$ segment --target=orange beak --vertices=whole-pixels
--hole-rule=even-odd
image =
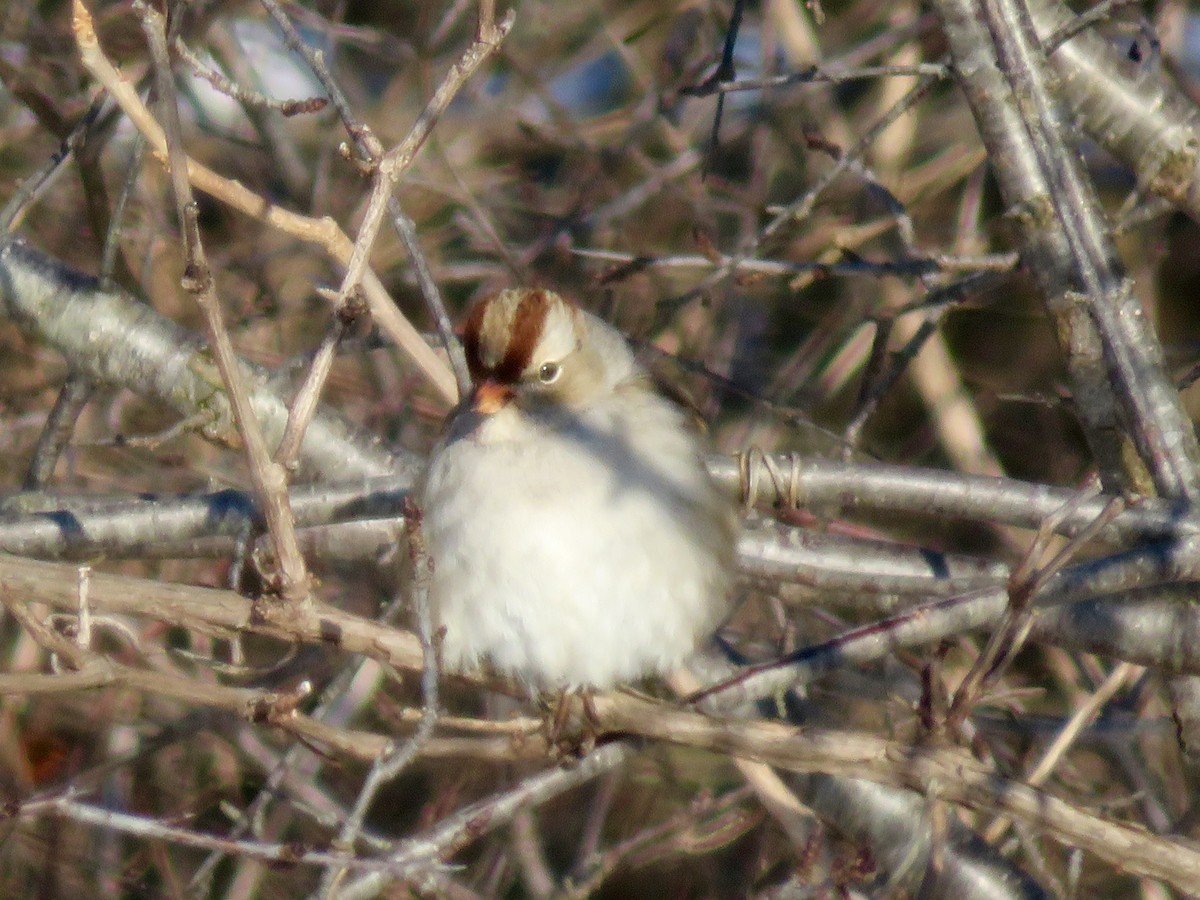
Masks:
[[[491,380],[486,380],[476,386],[471,397],[471,409],[477,413],[484,415],[490,415],[499,411],[515,396],[511,388]]]

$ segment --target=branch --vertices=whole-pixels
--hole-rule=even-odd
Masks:
[[[228,399],[215,366],[194,335],[118,288],[106,286],[17,241],[0,242],[0,303],[8,317],[28,333],[50,345],[70,361],[73,368],[93,381],[124,386],[140,395],[159,400],[185,418],[203,414],[197,426],[207,437],[231,447],[238,444]],[[301,461],[318,473],[380,475],[404,465],[374,441],[356,437],[354,427],[330,412],[322,412],[307,431],[301,451]],[[283,400],[267,386],[267,373],[242,361],[239,366],[250,374],[250,403],[269,441],[279,441],[289,414]]]

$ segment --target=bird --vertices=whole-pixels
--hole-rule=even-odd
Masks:
[[[705,441],[691,414],[660,392],[620,331],[553,290],[511,287],[478,301],[465,320],[462,338],[473,389],[450,416],[418,488],[424,542],[432,565],[428,580],[429,601],[445,671],[499,675],[515,681],[533,695],[607,690],[673,671],[715,630],[729,610],[738,522],[735,501],[719,489],[704,464]]]

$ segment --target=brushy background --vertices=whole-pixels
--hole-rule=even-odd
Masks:
[[[917,84],[913,74],[803,81],[726,94],[715,142],[716,94],[695,89],[716,73],[734,8],[731,2],[519,2],[510,36],[451,102],[396,191],[453,317],[486,292],[518,283],[554,288],[614,322],[699,403],[721,452],[750,448],[1007,477],[1073,488],[1093,473],[1055,336],[1033,282],[1015,262],[1016,241],[970,112],[952,77],[943,79],[861,148],[857,142]],[[296,897],[319,888],[321,869],[218,854],[55,815],[20,814],[19,804],[76,788],[97,805],[210,834],[226,834],[252,809],[256,839],[325,849],[361,788],[368,764],[230,714],[132,689],[106,689],[0,695],[0,786],[12,814],[0,826],[0,895]],[[393,882],[387,895],[693,897],[888,895],[897,888],[864,843],[814,819],[803,843],[765,812],[723,755],[654,742],[623,769],[543,803],[463,850],[435,882]],[[201,333],[203,321],[179,281],[185,256],[161,161],[142,157],[120,222],[112,216],[131,164],[135,129],[107,106],[54,178],[23,210],[15,234],[68,267],[95,275],[111,228],[120,235],[113,280],[167,317]],[[477,10],[467,2],[320,1],[284,7],[307,40],[322,49],[353,110],[388,147],[400,141],[473,37]],[[344,269],[325,252],[199,194],[201,230],[229,331],[242,357],[271,369],[285,392],[301,380],[332,316],[322,289],[337,289]],[[347,137],[330,109],[278,120],[278,144],[175,57],[188,154],[282,207],[335,220],[353,239],[369,191],[363,171],[339,149]],[[1131,668],[1046,782],[1054,793],[1156,832],[1196,836],[1192,783],[1180,759],[1160,671]],[[126,497],[249,487],[241,455],[175,428],[178,414],[116,385],[99,385],[82,408],[49,490]],[[733,58],[737,79],[939,62],[947,51],[936,17],[916,2],[746,3]],[[0,200],[8,201],[46,165],[98,95],[73,43],[69,2],[10,0],[0,10]],[[1200,231],[1195,220],[1157,202],[1132,172],[1087,138],[1072,134],[1117,231],[1121,258],[1160,337],[1171,377],[1187,377],[1200,337]],[[947,741],[972,748],[1018,780],[1120,661],[1033,641],[1014,658]],[[804,697],[806,721],[914,742],[929,728],[921,718],[975,663],[984,638],[967,634],[814,682]],[[403,355],[360,319],[343,340],[321,402],[387,445],[423,455],[448,408]],[[367,830],[382,843],[425,832],[456,808],[506,791],[553,762],[473,757],[468,744],[457,758],[420,758],[378,796]],[[759,660],[877,618],[894,600],[755,580],[744,585],[726,637]],[[306,99],[321,89],[254,2],[189,3],[178,33],[197,56],[232,73],[231,56],[274,98]],[[280,674],[278,642],[248,640],[239,670],[217,664],[227,648],[166,619],[128,621],[133,645],[108,636],[96,648],[135,665],[149,646],[199,682],[253,683],[259,666],[277,688],[307,676],[320,691],[355,661],[340,653],[306,654]],[[72,364],[14,322],[0,321],[0,485],[19,492],[39,435]],[[1194,18],[1183,0],[1116,6],[1097,27],[1137,72],[1151,72],[1200,97]],[[1033,533],[898,514],[848,519],[820,510],[788,513],[801,526],[1016,562]],[[1024,829],[993,835],[993,845],[1054,895],[1165,897],[1170,890]],[[342,693],[347,728],[406,735],[422,699],[413,675]],[[391,597],[391,567],[313,556],[321,599],[369,618]],[[138,10],[119,2],[92,4],[104,49],[136,85],[150,83]],[[369,259],[402,312],[437,340],[402,243],[385,227]],[[169,582],[225,586],[229,557],[93,560],[95,568]],[[0,658],[6,673],[46,671],[45,655],[10,616],[0,624]],[[763,227],[849,155],[849,164],[814,198],[809,211],[760,239]],[[447,711],[484,716],[478,685],[453,683],[442,691]],[[929,816],[951,819],[985,832],[987,813],[931,803]],[[753,243],[746,266],[714,279],[722,259]],[[925,304],[932,291],[965,280],[968,286],[948,304]],[[909,359],[903,352],[926,319],[937,326]],[[267,783],[288,765],[303,777]]]

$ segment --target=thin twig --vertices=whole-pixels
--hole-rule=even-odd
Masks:
[[[275,462],[289,470],[294,470],[298,461],[304,436],[318,409],[320,394],[332,368],[338,346],[346,331],[346,321],[341,315],[334,315],[324,338],[314,354],[306,376],[290,407],[285,429],[274,456]]]
[[[1024,780],[1027,785],[1040,786],[1049,776],[1083,729],[1109,700],[1127,683],[1136,677],[1140,669],[1131,663],[1121,663],[1112,670],[1098,689],[1089,696],[1085,702],[1074,709],[1071,716],[1055,736]],[[991,843],[996,843],[1011,822],[1007,817],[998,817],[983,833],[984,839]]]
[[[187,263],[182,285],[193,295],[205,318],[211,347],[245,447],[256,500],[263,511],[276,554],[279,596],[293,604],[308,602],[310,587],[307,569],[298,544],[287,491],[287,475],[284,467],[273,461],[253,409],[238,360],[223,321],[223,315],[202,244],[198,221],[198,211],[188,178],[175,92],[166,43],[166,24],[163,15],[140,0],[135,0],[155,65],[156,81],[161,101],[172,186],[183,229]],[[82,28],[90,28],[90,16],[81,0],[75,0],[76,20]]]
[[[15,231],[33,204],[50,189],[66,169],[66,165],[75,155],[80,145],[86,140],[88,132],[103,107],[102,101],[95,101],[39,171],[24,179],[0,212],[0,235],[5,235]]]
[[[207,65],[196,56],[182,39],[176,38],[173,44],[174,49],[188,65],[194,74],[208,82],[216,90],[245,106],[276,111],[285,116],[293,116],[318,112],[326,107],[329,101],[321,97],[312,97],[299,100],[276,100],[234,82],[218,71]]]
[[[303,240],[318,244],[342,264],[348,264],[354,245],[332,219],[308,217],[286,210],[241,185],[188,158],[186,171],[193,185],[249,216]],[[400,312],[377,276],[369,269],[363,273],[362,288],[370,306],[373,319],[408,356],[447,401],[452,402],[458,397],[453,375],[448,366],[429,347],[420,334]],[[168,155],[165,134],[132,87],[101,50],[82,0],[74,0],[84,14],[74,18],[75,34],[81,60],[88,70],[106,89],[150,144],[156,156],[165,161]]]
[[[22,485],[23,490],[35,490],[46,486],[50,481],[59,460],[69,444],[80,415],[95,392],[96,384],[84,376],[73,373],[68,375],[57,397],[40,435]]]
[[[420,510],[411,504],[407,514],[408,530],[409,563],[413,572],[412,593],[418,637],[422,650],[422,713],[416,732],[404,745],[390,746],[375,760],[356,801],[338,834],[338,843],[347,852],[353,854],[355,843],[367,812],[379,791],[408,767],[432,737],[438,718],[438,662],[429,596],[429,578],[434,564],[426,549],[422,532]],[[345,868],[331,868],[325,874],[318,895],[332,899],[346,874]]]
[[[1028,635],[1033,613],[1033,603],[1038,592],[1082,550],[1091,534],[1100,529],[1119,513],[1125,504],[1121,498],[1112,498],[1095,522],[1073,538],[1049,561],[1039,566],[1038,561],[1048,546],[1056,524],[1085,502],[1095,492],[1081,492],[1040,527],[1022,562],[1015,568],[1007,586],[1008,604],[1003,621],[992,633],[986,645],[956,690],[944,725],[953,732],[958,730],[983,692],[998,679],[1005,665],[1016,656]]]
[[[412,226],[392,192],[449,104],[483,62],[496,52],[515,22],[511,9],[503,21],[495,23],[491,3],[481,2],[476,39],[447,74],[401,143],[385,153],[369,128],[358,122],[319,53],[303,42],[286,16],[272,0],[263,1],[287,37],[289,45],[303,56],[332,98],[348,132],[354,140],[363,160],[373,167],[372,187],[366,211],[335,302],[339,307],[347,302],[362,280],[370,250],[374,244],[386,210],[403,242],[416,269],[419,286],[438,327],[451,362],[460,396],[465,396],[469,383],[465,362]]]

